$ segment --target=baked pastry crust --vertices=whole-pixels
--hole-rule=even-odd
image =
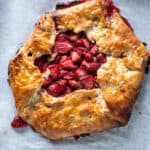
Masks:
[[[28,40],[18,52],[14,59],[11,60],[9,66],[9,82],[12,88],[15,99],[15,103],[18,115],[29,124],[35,128],[35,130],[39,132],[43,135],[51,139],[60,139],[65,137],[72,136],[99,131],[123,125],[127,123],[140,88],[148,58],[148,51],[122,19],[119,13],[115,12],[110,22],[108,19],[107,20],[103,9],[105,2],[104,0],[93,0],[68,8],[47,13],[42,16],[38,21],[32,34]],[[77,33],[83,31],[85,32],[90,41],[96,41],[96,43],[102,52],[106,54],[107,58],[107,62],[97,71],[97,78],[101,88],[89,90],[80,89],[73,92],[62,97],[54,97],[50,95],[45,91],[41,89],[43,83],[43,79],[39,69],[34,64],[34,60],[38,57],[47,54],[51,55],[51,49],[55,43],[56,32],[54,20],[58,23],[58,27],[61,31],[72,30]],[[28,54],[32,52],[32,57]]]

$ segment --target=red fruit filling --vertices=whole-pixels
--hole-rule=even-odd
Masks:
[[[20,117],[16,116],[18,117],[15,117],[11,123],[11,126],[14,128],[22,128],[27,126],[27,123],[23,121]]]
[[[66,39],[64,43],[64,41],[57,41],[55,44],[55,51],[57,51],[57,53],[63,54],[67,53],[73,49],[73,45],[68,41]],[[61,38],[61,40],[62,40],[62,39]]]
[[[114,13],[115,12],[116,12],[120,13],[120,9],[114,5],[112,0],[105,0],[105,4],[104,8],[106,15],[108,19],[111,19]],[[132,31],[134,31],[131,25],[127,19],[125,17],[121,16],[124,21],[129,27]]]
[[[52,51],[56,57],[53,60],[49,58],[51,56],[42,56],[38,58],[35,60],[35,64],[40,70],[43,75],[44,80],[43,87],[49,94],[55,97],[58,97],[63,96],[70,93],[75,90],[80,89],[87,89],[87,90],[100,87],[96,80],[96,74],[98,69],[106,62],[106,58],[105,54],[101,53],[96,44],[89,41],[86,36],[83,32],[77,34],[71,31],[68,31],[64,33],[59,33],[56,37],[55,44],[52,49]]]
[[[106,12],[106,16],[109,18],[111,18],[114,12],[116,12],[120,13],[120,9],[115,6],[112,1],[113,0],[105,0],[105,8],[104,8]]]

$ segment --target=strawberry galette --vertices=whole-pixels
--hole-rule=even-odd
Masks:
[[[16,107],[18,115],[26,122],[43,135],[51,139],[59,139],[70,136],[74,136],[104,130],[126,124],[129,118],[139,90],[148,58],[148,52],[142,43],[138,39],[126,19],[119,14],[119,9],[113,5],[111,0],[82,0],[69,3],[57,3],[57,10],[52,12],[47,13],[42,16],[37,23],[33,32],[29,39],[18,52],[15,58],[10,61],[9,68],[9,81],[14,93]],[[16,125],[20,126],[21,121]]]

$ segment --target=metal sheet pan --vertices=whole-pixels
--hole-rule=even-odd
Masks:
[[[127,126],[113,129],[100,133],[91,134],[91,135],[87,137],[81,138],[77,141],[72,138],[68,138],[63,140],[54,142],[44,138],[39,134],[32,131],[31,127],[15,130],[10,127],[10,123],[12,119],[15,115],[15,110],[13,98],[11,90],[7,82],[7,70],[9,59],[14,56],[16,51],[24,41],[26,41],[32,31],[37,20],[41,14],[50,10],[54,9],[55,4],[58,0],[0,0],[0,150],[65,150],[69,150],[84,149],[89,150],[93,149],[97,150],[101,149],[102,150],[149,150],[150,144],[150,87],[150,74],[145,76],[141,92],[135,105],[134,110],[128,125]],[[143,41],[147,42],[150,47],[150,0],[115,0],[115,3],[122,9],[122,14],[128,18],[132,25],[138,37]]]

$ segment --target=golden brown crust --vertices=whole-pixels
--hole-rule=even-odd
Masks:
[[[44,14],[39,20],[35,27],[34,31],[29,39],[20,50],[15,58],[10,61],[9,68],[10,73],[9,77],[9,81],[14,93],[15,101],[18,114],[38,131],[50,139],[58,139],[70,136],[78,135],[91,132],[100,131],[114,127],[127,123],[140,87],[148,57],[148,53],[146,49],[127,25],[123,21],[118,13],[114,13],[113,17],[111,22],[106,19],[103,10],[104,0],[93,0],[73,7]],[[84,31],[90,40],[96,41],[100,51],[104,52],[107,56],[107,61],[97,72],[98,81],[101,85],[101,89],[85,90],[78,90],[61,98],[54,98],[41,89],[43,82],[42,76],[38,68],[34,64],[35,58],[45,54],[51,54],[50,50],[54,43],[56,33],[53,19],[55,19],[58,25],[58,28],[63,31],[68,30],[72,30],[76,32]],[[32,56],[27,54],[32,53]]]

